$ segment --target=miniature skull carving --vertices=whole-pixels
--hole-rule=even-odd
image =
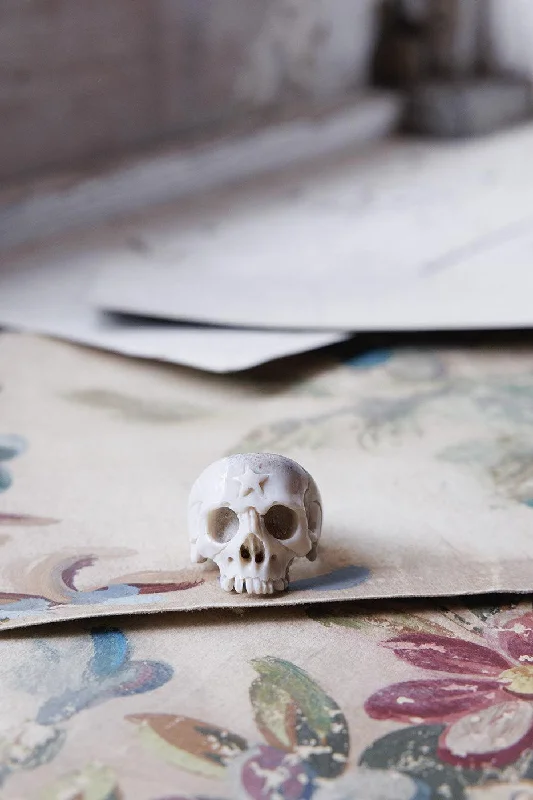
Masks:
[[[227,591],[247,592],[251,594],[270,594],[287,588],[289,579],[288,571],[295,557],[305,557],[314,561],[321,532],[322,514],[320,494],[312,477],[298,463],[279,455],[260,453],[232,455],[215,462],[205,469],[192,487],[189,502],[189,533],[191,545],[191,560],[197,563],[212,559],[220,569],[220,585]]]

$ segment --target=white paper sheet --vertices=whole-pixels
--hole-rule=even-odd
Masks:
[[[97,251],[88,249],[86,239],[60,246],[50,246],[22,256],[4,254],[0,261],[0,326],[46,334],[128,355],[162,360],[217,372],[240,370],[280,357],[324,346],[346,338],[343,334],[328,333],[239,330],[144,322],[101,313],[90,304],[90,289],[93,277],[93,264],[98,262]]]
[[[124,244],[102,266],[95,297],[101,307],[168,318],[246,325],[357,330],[520,327],[533,325],[533,235],[533,126],[485,139],[458,143],[388,143],[355,158],[340,157],[333,163],[256,181],[237,190],[216,193],[195,202],[169,208],[155,216],[124,224],[117,234]]]

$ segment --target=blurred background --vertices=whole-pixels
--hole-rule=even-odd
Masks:
[[[532,145],[533,7],[528,0],[151,0],[0,0],[0,323],[9,329],[36,331],[138,356],[154,357],[219,371],[239,369],[366,331],[531,327],[525,296],[530,287],[529,193],[533,194]]]
[[[152,145],[231,131],[240,124],[257,126],[271,122],[277,115],[302,113],[306,107],[325,108],[353,101],[355,93],[376,83],[404,88],[429,75],[458,76],[505,71],[528,77],[533,73],[533,10],[527,0],[243,0],[111,0],[2,0],[0,11],[1,94],[0,175],[5,181],[54,167],[74,167],[93,159],[119,155]]]

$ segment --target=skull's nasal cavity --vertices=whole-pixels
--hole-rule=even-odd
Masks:
[[[265,553],[263,544],[257,536],[253,534],[249,534],[241,546],[240,551],[240,556],[241,560],[247,562],[254,561],[259,564],[263,562],[265,558]]]

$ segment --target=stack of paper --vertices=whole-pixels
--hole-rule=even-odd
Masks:
[[[242,370],[273,359],[299,352],[324,346],[346,338],[342,333],[246,330],[160,322],[107,313],[92,304],[91,293],[96,264],[110,255],[103,244],[101,249],[77,237],[72,243],[52,245],[16,255],[9,253],[0,258],[0,324],[12,329],[36,332],[132,356],[162,360],[216,372]]]
[[[165,203],[264,174],[282,170],[293,164],[306,163],[366,142],[378,140],[395,129],[402,111],[403,100],[395,93],[375,92],[356,98],[353,104],[322,117],[318,116],[289,121],[246,136],[230,137],[217,143],[153,154],[132,162],[127,160],[97,173],[61,176],[3,192],[0,197],[0,250],[9,252],[0,260],[0,325],[39,332],[131,355],[160,359],[218,372],[240,370],[290,354],[327,345],[346,338],[345,332],[333,332],[299,331],[264,331],[254,321],[248,331],[199,327],[191,316],[192,324],[155,325],[144,308],[137,317],[105,314],[107,304],[93,305],[90,291],[96,275],[115,256],[121,263],[145,248],[136,236],[120,235],[110,244],[104,222]],[[92,236],[38,245],[36,251],[13,253],[13,248],[76,228],[85,229],[100,224],[105,227]],[[229,303],[229,296],[219,294],[220,303]],[[209,288],[202,287],[204,297]]]
[[[533,126],[485,139],[459,143],[389,141],[362,151],[345,152],[279,173],[258,176],[239,186],[224,186],[122,219],[121,223],[96,225],[89,231],[59,236],[43,245],[4,252],[0,260],[0,325],[52,335],[127,354],[168,360],[219,372],[243,369],[270,359],[340,341],[354,332],[374,330],[409,330],[526,327],[532,325],[533,257],[533,162],[527,157],[533,146]]]
[[[533,288],[533,163],[528,156],[533,147],[533,126],[486,140],[442,145],[392,142],[357,157],[344,156],[312,170],[302,170],[214,196],[124,226],[102,267],[95,297],[100,307],[173,319],[186,319],[223,324],[257,325],[279,328],[363,331],[486,328],[527,326],[533,322],[531,295]]]

